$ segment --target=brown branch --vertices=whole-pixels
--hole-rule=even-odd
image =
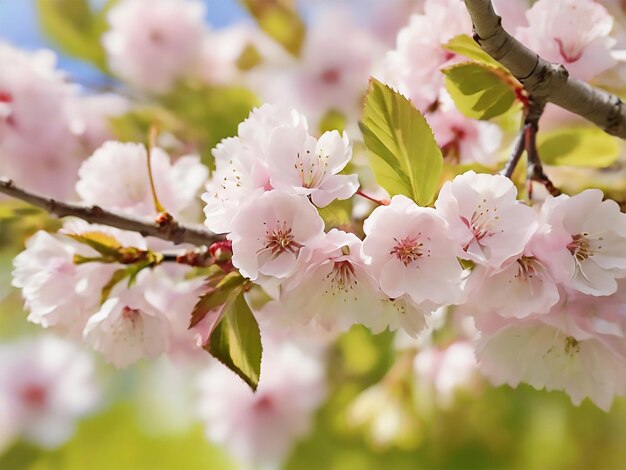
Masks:
[[[501,18],[495,13],[491,0],[464,0],[474,25],[474,38],[483,50],[509,70],[522,83],[524,87],[537,102],[550,102],[586,119],[612,135],[626,139],[626,108],[619,97],[592,87],[586,83],[572,78],[563,66],[549,63],[509,34],[501,25]]]
[[[42,209],[58,217],[74,216],[82,219],[90,223],[99,224],[139,233],[144,236],[149,236],[173,242],[177,244],[187,243],[199,246],[207,246],[224,238],[210,232],[200,225],[194,226],[181,225],[170,217],[162,217],[155,221],[107,211],[98,206],[86,206],[81,204],[58,201],[25,190],[16,186],[10,179],[0,178],[0,193],[26,202]]]

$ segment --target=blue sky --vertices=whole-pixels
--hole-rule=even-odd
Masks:
[[[47,41],[39,29],[36,8],[36,0],[0,0],[0,40],[7,41],[21,48],[35,50],[44,47],[55,49],[54,45]],[[207,22],[216,28],[222,27],[243,18],[247,15],[236,0],[203,0],[207,7]],[[68,72],[76,80],[80,82],[94,82],[102,78],[98,71],[87,65],[64,55],[57,50],[59,54],[59,67]]]

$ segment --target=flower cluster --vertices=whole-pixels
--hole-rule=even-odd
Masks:
[[[153,358],[164,353],[187,356],[200,348],[194,332],[187,331],[189,317],[201,283],[195,279],[185,280],[187,270],[182,266],[158,266],[138,273],[119,276],[129,267],[119,262],[103,262],[101,253],[83,240],[94,238],[139,250],[172,248],[172,244],[130,232],[68,219],[56,235],[41,230],[28,241],[26,250],[14,259],[13,285],[22,289],[30,321],[74,338],[82,338],[116,367],[125,367],[144,357]],[[107,142],[81,165],[76,191],[85,202],[132,215],[155,216],[156,212],[149,181],[146,150],[142,145]],[[153,178],[161,204],[180,220],[193,219],[197,208],[198,193],[209,173],[196,156],[182,156],[173,163],[163,150],[156,148],[151,151]],[[128,170],[119,179],[119,170],[122,166]]]
[[[326,329],[346,330],[358,322],[375,331],[402,329],[415,336],[425,324],[425,316],[441,306],[460,305],[474,316],[481,334],[478,355],[483,370],[497,382],[526,381],[534,385],[567,390],[576,402],[588,395],[601,407],[608,407],[607,397],[626,393],[622,385],[624,376],[613,369],[591,367],[587,354],[609,354],[616,365],[623,357],[622,352],[603,346],[604,336],[617,335],[621,338],[626,312],[614,296],[619,296],[619,279],[626,277],[626,216],[598,190],[588,190],[578,195],[550,198],[536,209],[517,200],[517,190],[509,178],[468,172],[443,185],[434,208],[421,207],[405,196],[395,196],[388,205],[378,206],[364,222],[364,239],[336,229],[324,233],[324,223],[315,206],[324,179],[312,179],[322,184],[307,188],[307,174],[319,174],[325,168],[319,155],[304,172],[297,159],[306,151],[294,143],[282,167],[271,167],[291,139],[302,142],[302,123],[292,112],[282,122],[276,112],[260,120],[260,111],[270,112],[269,107],[258,110],[243,125],[238,140],[231,140],[219,147],[215,157],[220,157],[227,145],[238,144],[242,156],[255,164],[243,166],[231,152],[228,163],[234,176],[232,185],[221,184],[220,201],[230,208],[228,239],[232,241],[233,264],[246,277],[267,288],[296,322],[317,324]],[[492,352],[500,343],[501,335],[512,334],[530,322],[558,332],[545,337],[545,357],[530,369],[506,355]],[[613,387],[604,387],[602,397],[593,389],[577,390],[584,382],[557,367],[552,355],[586,372],[594,384],[614,381]],[[212,204],[218,193],[207,193],[207,226],[224,225]],[[249,136],[269,135],[269,146],[254,148],[254,140],[243,140]],[[280,136],[280,150],[270,151],[275,159],[263,164],[263,151],[275,148],[273,136]],[[254,187],[244,190],[254,171],[264,175]],[[219,166],[208,187],[225,182]],[[535,369],[550,370],[550,380],[545,372],[537,383]],[[621,308],[608,314],[601,306],[606,303]],[[578,308],[582,301],[593,304],[593,311]],[[250,172],[243,178],[237,171],[238,164]],[[291,185],[273,184],[284,180],[291,174]],[[587,311],[578,320],[573,312]],[[585,325],[573,327],[575,321]]]

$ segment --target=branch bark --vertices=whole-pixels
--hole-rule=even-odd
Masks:
[[[550,102],[578,115],[586,119],[612,135],[626,139],[626,107],[619,97],[592,87],[588,84],[570,77],[564,66],[549,63],[509,34],[501,25],[501,18],[495,13],[491,0],[464,0],[474,25],[474,38],[483,50],[509,70],[518,79],[533,98],[538,101]]]
[[[177,244],[187,243],[199,246],[207,246],[224,238],[210,232],[201,226],[181,225],[170,217],[163,217],[156,221],[118,214],[105,210],[98,206],[86,206],[81,204],[58,201],[25,190],[16,186],[11,180],[0,178],[0,193],[26,202],[42,209],[58,217],[74,216],[82,219],[90,223],[105,225],[124,230],[134,231],[144,236],[149,236],[173,242]]]

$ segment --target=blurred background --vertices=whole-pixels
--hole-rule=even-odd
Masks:
[[[617,399],[608,414],[587,401],[575,407],[564,393],[537,391],[524,384],[515,389],[489,386],[474,369],[465,348],[445,339],[446,331],[439,332],[438,347],[416,359],[411,340],[386,333],[375,337],[362,328],[355,328],[332,343],[325,355],[326,401],[313,413],[311,431],[290,443],[280,466],[290,469],[414,469],[419,468],[626,469],[626,398]],[[19,435],[0,450],[0,469],[234,469],[247,467],[232,446],[212,443],[198,414],[197,368],[185,368],[166,358],[117,371],[94,352],[81,351],[93,363],[94,405],[77,419],[73,433],[48,426],[45,438]],[[144,140],[151,117],[146,119],[145,108],[171,126],[172,134],[184,142],[193,142],[206,164],[211,165],[210,149],[223,138],[235,134],[237,125],[266,92],[266,79],[257,77],[251,82],[230,75],[215,81],[228,92],[217,96],[213,87],[194,84],[170,94],[143,100],[144,108],[116,115],[112,135],[121,140]],[[66,8],[61,14],[50,8],[57,0],[0,0],[0,40],[23,50],[52,49],[57,55],[57,67],[86,94],[104,91],[129,96],[128,88],[104,67],[77,57],[75,44],[60,32],[56,14],[70,15],[83,1],[63,1]],[[40,229],[57,229],[58,223],[37,211],[0,199],[0,344],[9,345],[42,337],[42,328],[27,322],[20,292],[11,286],[12,259],[20,252],[27,238]],[[395,35],[420,2],[364,0],[285,2],[295,9],[292,20],[302,21],[306,27],[325,15],[351,15],[363,27],[376,32],[382,53],[394,45]],[[237,0],[205,0],[205,21],[226,50],[230,31],[242,27],[261,34],[250,9]],[[265,35],[253,49],[238,45],[238,67],[246,69],[246,60],[257,61],[256,54],[272,56],[275,44]],[[320,130],[329,124],[350,129],[352,119],[347,110],[342,117],[331,113],[317,115]],[[274,27],[273,37],[284,38],[281,28],[290,30],[282,18]],[[0,435],[11,414],[0,405]],[[609,184],[623,191],[624,173],[620,173]],[[184,123],[182,132],[164,113],[171,112]],[[91,5],[96,12],[109,2],[92,0]],[[368,46],[366,56],[382,54]],[[318,54],[329,53],[331,46],[326,44]],[[278,77],[274,69],[269,69],[269,77]],[[393,13],[383,19],[382,11]]]

